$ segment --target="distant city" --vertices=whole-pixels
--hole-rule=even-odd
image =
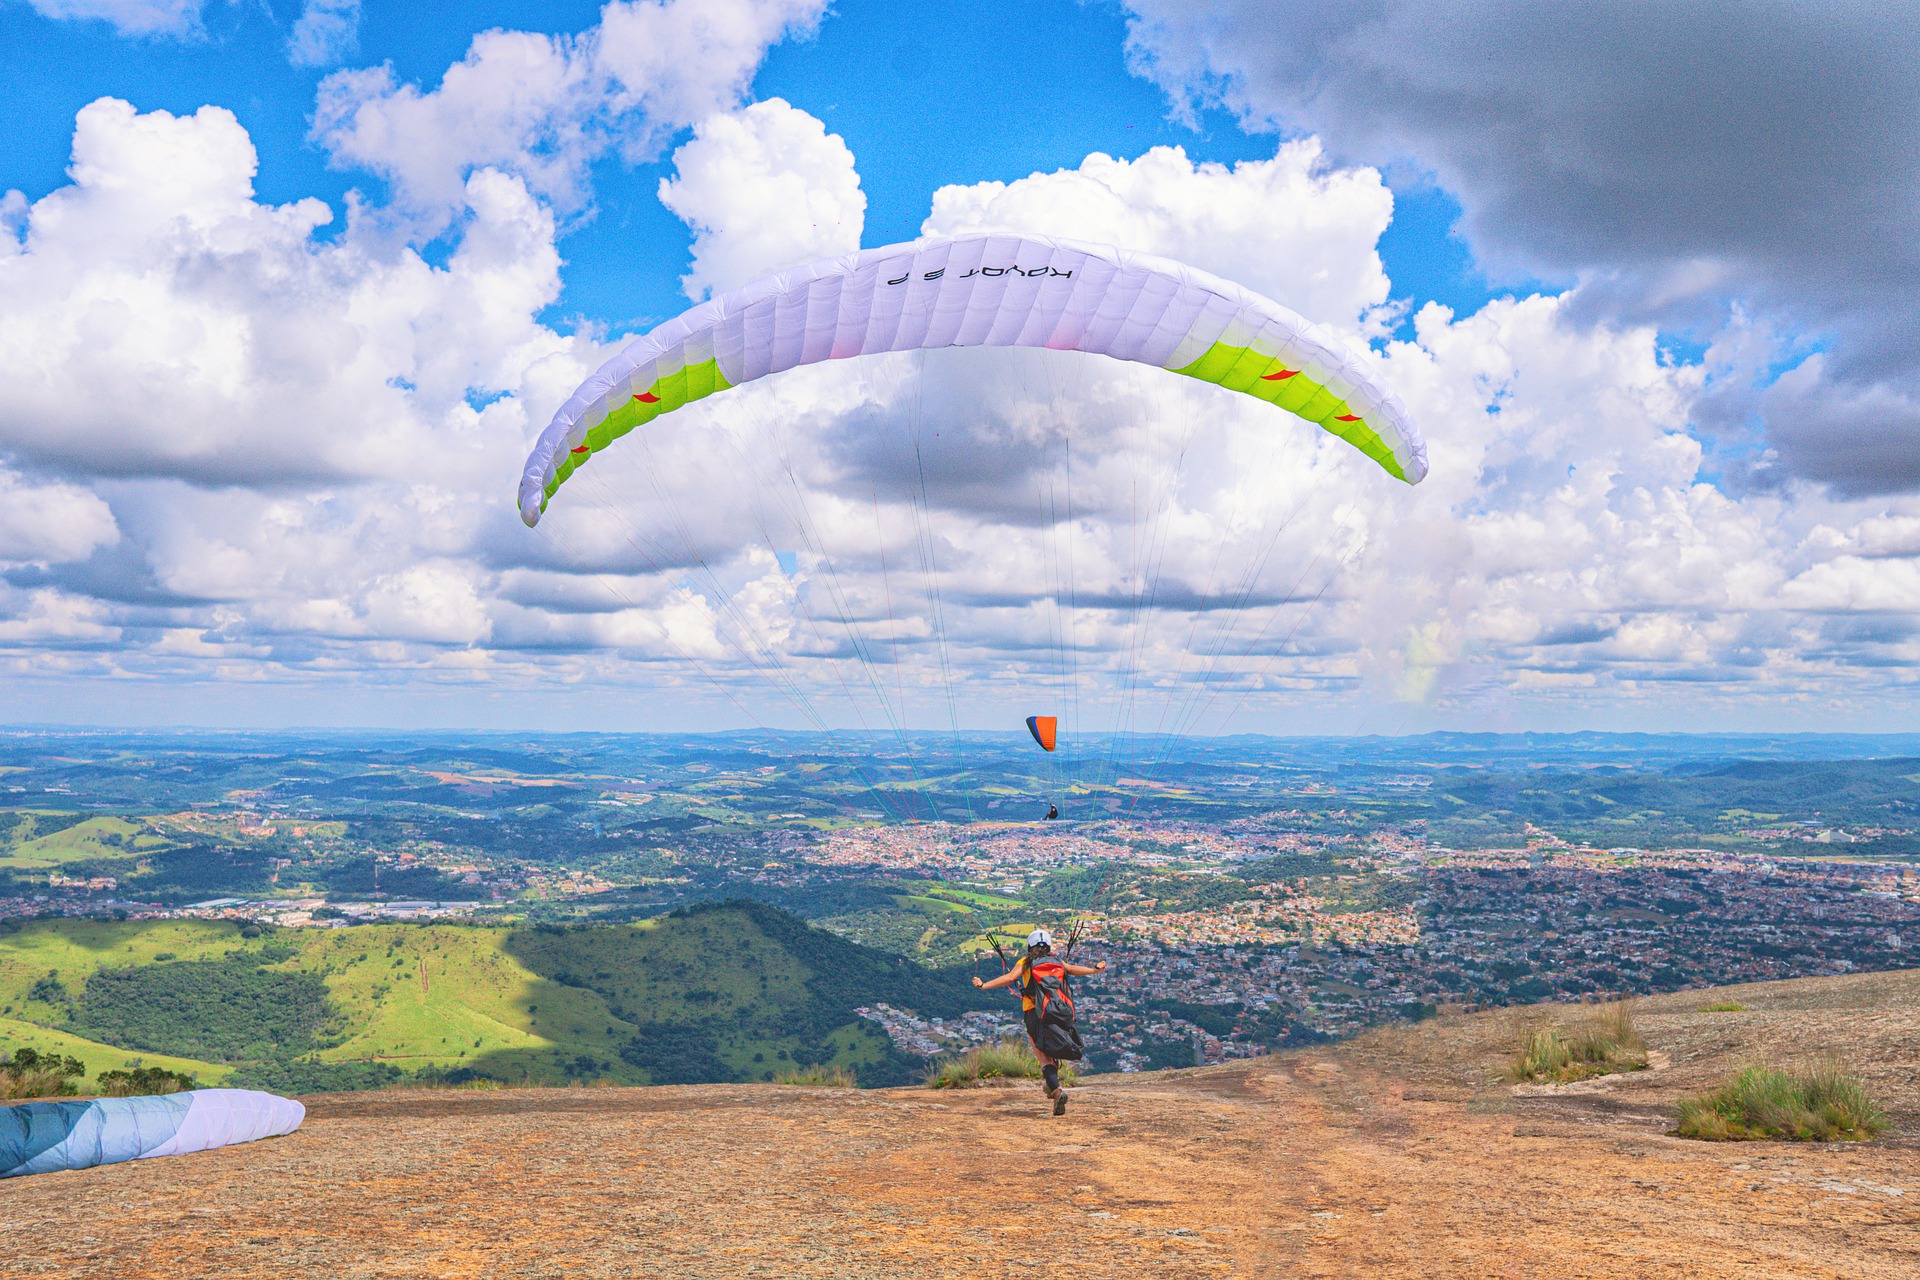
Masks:
[[[701,901],[752,897],[882,951],[991,976],[1035,923],[1078,934],[1076,958],[1111,965],[1077,991],[1096,1066],[1129,1071],[1258,1054],[1452,1006],[1609,999],[1693,986],[1910,966],[1920,942],[1920,742],[1903,739],[1557,739],[1305,741],[1249,738],[1161,746],[1150,770],[1141,744],[1120,743],[1044,766],[1011,735],[873,742],[857,764],[844,744],[801,737],[360,739],[347,736],[17,734],[0,736],[0,918],[225,919],[266,931],[409,921],[584,923],[641,919]],[[934,1018],[878,1000],[860,1008],[905,1053],[925,1057],[1018,1031],[1017,1003],[1006,1010]]]

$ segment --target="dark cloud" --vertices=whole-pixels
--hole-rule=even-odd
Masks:
[[[1064,517],[1068,497],[1058,473],[1067,455],[1067,434],[1054,429],[1041,437],[1010,422],[1007,404],[982,403],[974,394],[950,394],[946,379],[929,377],[925,390],[906,406],[866,406],[849,415],[821,439],[821,461],[832,469],[831,487],[848,496],[871,494],[883,502],[907,504],[925,509],[989,516],[1010,525],[1033,527]],[[950,367],[935,366],[939,373],[950,373]]]
[[[1904,643],[1920,632],[1920,621],[1907,615],[1886,613],[1823,618],[1820,629],[1822,636],[1838,645],[1890,645]]]
[[[1826,484],[1845,497],[1865,497],[1920,489],[1920,401],[1900,388],[1881,383],[1862,386],[1835,386],[1825,378],[1800,376],[1798,371],[1767,389],[1758,399],[1767,423],[1766,438],[1787,473]]]
[[[1153,583],[1136,592],[1128,590],[1092,590],[1070,591],[1065,587],[1055,587],[1038,576],[1025,590],[998,592],[951,590],[944,593],[945,600],[972,608],[1023,608],[1047,599],[1063,610],[1078,610],[1131,615],[1143,610],[1147,613],[1239,613],[1272,609],[1285,604],[1310,604],[1321,594],[1301,586],[1293,590],[1201,591],[1185,584]]]
[[[1913,659],[1903,654],[1880,654],[1857,652],[1835,652],[1814,656],[1828,657],[1837,662],[1856,668],[1898,670],[1911,669]]]
[[[1730,301],[1778,318],[1788,330],[1829,334],[1831,353],[1793,405],[1755,401],[1780,468],[1851,494],[1920,489],[1920,163],[1920,7],[1910,2],[1746,3],[1741,0],[1487,0],[1464,4],[1417,0],[1130,0],[1134,63],[1182,101],[1219,100],[1256,122],[1320,133],[1336,155],[1379,163],[1412,162],[1462,201],[1464,233],[1484,267],[1539,278],[1580,278],[1587,312],[1703,329],[1724,319]]]
[[[1532,643],[1537,646],[1546,647],[1583,645],[1611,639],[1619,630],[1619,622],[1614,620],[1571,618],[1539,635]]]
[[[1756,678],[1752,672],[1735,668],[1706,666],[1694,667],[1676,665],[1670,668],[1656,668],[1648,667],[1617,669],[1614,674],[1619,679],[1640,683],[1715,684],[1749,682]]]
[[[495,593],[497,598],[520,607],[549,614],[570,615],[609,614],[632,608],[641,600],[652,605],[655,591],[623,593],[599,574],[578,574],[563,571],[549,574],[513,574],[503,578]]]
[[[110,546],[99,548],[85,561],[49,566],[26,566],[0,574],[11,585],[24,588],[52,587],[112,604],[170,608],[187,608],[219,603],[212,598],[179,593],[160,582],[148,557],[148,548],[131,535]]]

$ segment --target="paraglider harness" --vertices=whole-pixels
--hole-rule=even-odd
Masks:
[[[1057,956],[1050,952],[1025,957],[1028,967],[1019,987],[1029,1034],[1039,1052],[1057,1061],[1080,1061],[1084,1055],[1084,1047],[1075,1023],[1075,1012],[1067,965],[1081,925],[1076,921],[1063,952]],[[997,938],[990,930],[987,935],[1006,970],[1013,968]]]

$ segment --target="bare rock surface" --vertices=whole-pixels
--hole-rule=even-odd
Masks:
[[[1327,1050],[1201,1070],[1091,1079],[1056,1120],[1036,1087],[1007,1085],[964,1092],[811,1090],[767,1085],[615,1089],[388,1092],[314,1097],[300,1133],[252,1146],[0,1183],[0,1277],[917,1277],[1059,1273],[1085,1277],[1920,1277],[1920,1167],[1914,1062],[1920,1055],[1920,971],[1687,993],[1642,1002],[1637,1021],[1671,1067],[1614,1078],[1602,1089],[1517,1096],[1497,1072],[1534,1010],[1469,1015],[1380,1032]],[[1890,1106],[1895,1131],[1876,1144],[1703,1144],[1666,1136],[1668,1106],[1748,1060],[1794,1061],[1821,1052],[1849,1056]],[[1751,1012],[1705,1014],[1705,1004],[1732,996]]]

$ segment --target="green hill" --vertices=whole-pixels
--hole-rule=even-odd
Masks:
[[[854,1008],[879,1001],[941,1017],[992,1005],[955,972],[942,973],[845,940],[760,903],[730,902],[696,907],[635,925],[507,927],[403,924],[273,932],[249,939],[227,922],[46,920],[0,928],[0,1053],[22,1044],[80,1057],[93,1072],[138,1058],[220,1081],[302,1091],[386,1084],[408,1077],[545,1082],[604,1079],[624,1083],[686,1083],[768,1079],[790,1066],[824,1063],[847,1067],[868,1085],[902,1081],[918,1067]]]

